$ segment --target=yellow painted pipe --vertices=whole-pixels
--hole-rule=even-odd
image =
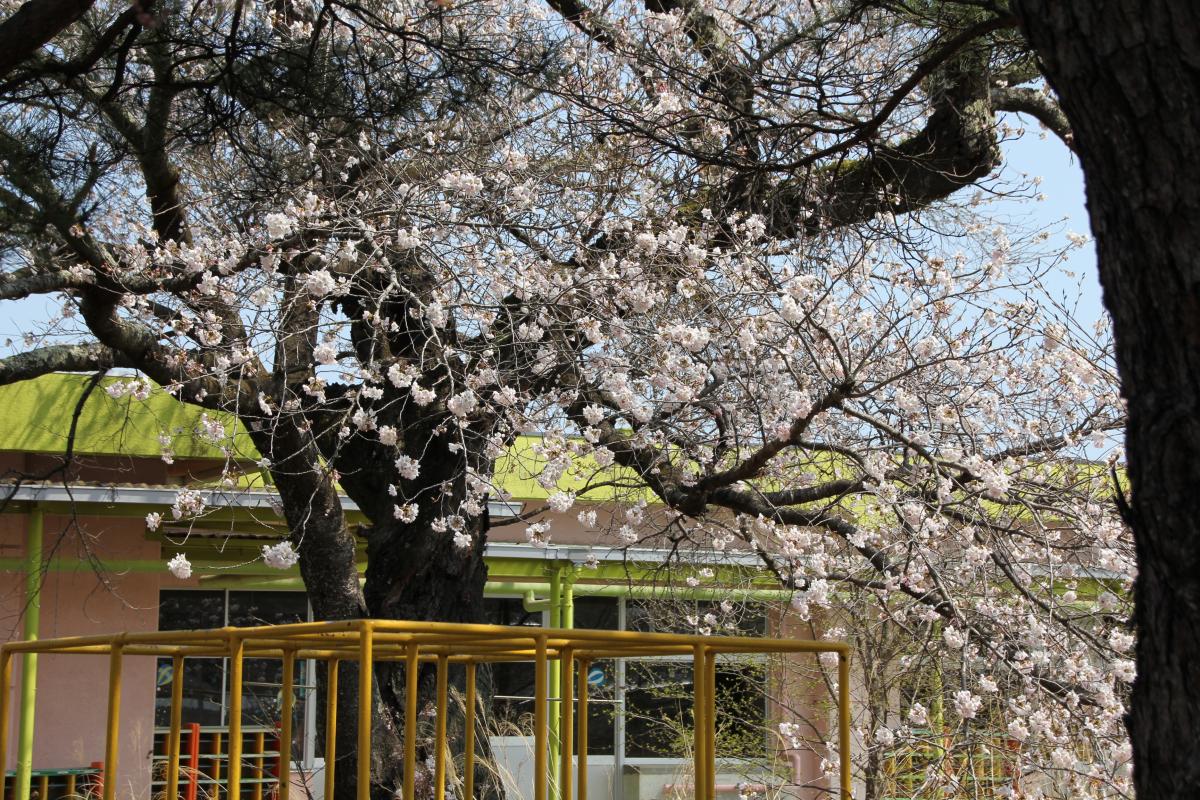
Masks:
[[[49,782],[50,778],[49,774],[42,774],[39,779],[39,796],[40,800],[48,800],[49,796]]]
[[[549,797],[553,800],[562,800],[560,793],[561,711],[561,706],[548,715],[548,747]],[[562,629],[562,585],[563,569],[561,565],[555,564],[551,569],[549,579],[549,628],[554,629]],[[548,684],[556,693],[560,685],[560,663],[557,658],[548,663]]]
[[[535,744],[534,761],[534,800],[547,800],[548,788],[548,777],[547,767],[548,753],[547,642],[545,635],[536,636],[534,731]]]
[[[465,731],[464,762],[464,800],[473,800],[474,792],[475,729],[476,719],[476,677],[477,666],[474,661],[466,662]]]
[[[5,789],[10,722],[10,697],[12,685],[13,660],[11,652],[5,647],[0,647],[0,798],[5,798]]]
[[[180,744],[182,717],[183,685],[184,677],[183,673],[184,661],[183,656],[175,656],[172,660],[172,676],[170,722],[167,746],[166,800],[175,800],[178,796]]]
[[[239,636],[232,634],[229,638],[230,655],[227,753],[228,753],[227,777],[228,787],[227,793],[230,800],[240,800],[241,794],[242,744],[242,703],[244,664],[244,640]]]
[[[254,765],[254,775],[255,781],[252,791],[252,796],[253,800],[262,800],[263,796],[264,761],[265,741],[265,733],[262,731],[257,731],[254,736],[255,756]]]
[[[441,656],[437,662],[436,685],[436,710],[434,743],[435,751],[435,785],[434,790],[435,800],[444,800],[445,796],[446,768],[446,744],[448,692],[448,664],[446,656]]]
[[[695,645],[693,649],[693,679],[694,701],[693,715],[694,721],[693,749],[694,773],[694,797],[698,800],[704,799],[704,791],[708,784],[706,769],[707,746],[706,741],[709,729],[707,717],[707,706],[703,671],[705,656],[705,648],[701,645]]]
[[[119,721],[122,673],[122,646],[119,642],[113,646],[110,656],[108,699],[105,757],[102,796],[104,800],[113,800],[117,782],[119,743]]]
[[[706,750],[706,778],[708,782],[706,788],[706,797],[712,799],[716,794],[716,775],[715,756],[717,728],[716,723],[716,654],[710,651],[706,651],[705,670],[705,700],[707,705],[706,718],[709,727],[706,732],[705,742]]]
[[[404,788],[402,800],[415,800],[415,786],[418,688],[419,666],[419,644],[410,644],[406,656],[406,698],[405,721],[405,758],[403,780]]]
[[[578,760],[577,790],[578,800],[587,800],[587,759],[588,737],[588,694],[589,690],[588,677],[590,662],[585,659],[578,662],[578,734],[577,738]]]
[[[838,688],[839,702],[839,741],[840,793],[841,800],[852,800],[850,738],[850,668],[849,653],[844,651],[839,653],[839,684]]]
[[[574,689],[573,654],[569,647],[562,651],[560,658],[560,687],[559,691],[561,714],[560,732],[561,740],[560,797],[564,800],[572,800],[572,771],[574,708],[573,687]]]
[[[327,661],[327,681],[325,747],[324,798],[334,798],[334,785],[336,752],[337,707],[338,683],[338,660],[332,658]]]
[[[357,800],[369,800],[370,796],[372,699],[373,699],[372,674],[373,641],[371,622],[365,622],[361,634],[359,660],[359,687],[357,733],[357,779],[356,794]]]
[[[288,800],[290,789],[290,770],[294,705],[295,664],[296,658],[295,651],[286,651],[283,657],[281,710],[277,794],[278,800]]]
[[[212,778],[213,782],[212,793],[213,800],[219,800],[222,794],[220,781],[222,776],[221,757],[223,742],[223,738],[221,732],[214,732],[213,737],[213,757]]]

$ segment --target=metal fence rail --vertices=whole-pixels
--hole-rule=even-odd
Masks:
[[[102,800],[114,800],[118,765],[119,717],[123,662],[128,657],[170,657],[173,665],[165,795],[168,800],[179,798],[184,661],[189,658],[229,658],[229,717],[226,758],[228,798],[241,797],[243,752],[242,713],[243,659],[281,659],[283,675],[279,741],[291,742],[296,659],[318,659],[327,663],[325,797],[333,798],[339,662],[359,663],[356,784],[357,800],[370,799],[372,663],[405,662],[406,684],[403,790],[405,800],[414,798],[419,663],[436,663],[435,799],[444,800],[447,768],[446,727],[449,665],[464,665],[466,673],[464,768],[464,797],[473,797],[476,666],[481,663],[532,661],[535,666],[534,731],[534,800],[547,800],[549,793],[549,664],[557,663],[562,764],[558,798],[586,800],[588,667],[596,659],[690,656],[694,672],[694,797],[710,800],[715,796],[716,665],[718,656],[730,654],[834,653],[838,656],[839,798],[851,800],[849,694],[849,645],[838,642],[422,622],[357,620],[240,628],[119,634],[8,643],[0,648],[0,798],[9,736],[9,699],[14,655],[24,653],[109,655],[109,670],[105,770]],[[290,758],[280,758],[278,781],[279,800],[288,800]]]

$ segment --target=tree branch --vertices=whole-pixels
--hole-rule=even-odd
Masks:
[[[135,366],[125,356],[99,343],[53,345],[24,352],[0,360],[0,385],[5,385],[60,371],[75,372],[98,372],[120,367],[130,367]]]
[[[5,75],[20,63],[30,57],[62,31],[80,18],[94,4],[94,0],[28,0],[11,16],[0,25],[0,76]]]
[[[992,105],[996,110],[1026,114],[1036,119],[1059,138],[1071,151],[1075,149],[1074,137],[1067,117],[1055,100],[1040,90],[1025,88],[996,87],[991,90]]]

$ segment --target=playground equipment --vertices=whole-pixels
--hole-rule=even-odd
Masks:
[[[241,798],[243,762],[242,693],[245,658],[282,660],[282,701],[279,742],[291,742],[296,660],[313,659],[327,663],[325,762],[325,798],[332,798],[335,774],[338,664],[345,661],[359,664],[356,783],[358,800],[369,800],[373,664],[384,661],[405,662],[406,691],[403,798],[415,797],[418,663],[436,664],[436,728],[434,786],[436,800],[444,800],[446,788],[448,673],[453,664],[465,668],[463,797],[473,797],[477,664],[529,660],[535,664],[534,733],[534,800],[548,800],[550,793],[550,664],[558,665],[560,779],[555,789],[558,800],[587,800],[587,737],[588,667],[593,660],[690,655],[694,677],[694,798],[712,800],[716,793],[715,709],[717,658],[734,654],[835,653],[838,659],[839,799],[850,800],[849,646],[839,642],[380,620],[354,620],[243,628],[122,634],[13,642],[0,647],[0,797],[4,796],[3,780],[9,736],[9,703],[14,655],[37,653],[104,655],[109,657],[107,723],[102,800],[114,800],[117,783],[123,660],[135,657],[172,658],[171,704],[165,794],[167,800],[179,798],[184,664],[187,658],[227,657],[230,662],[228,732],[226,739],[227,798]],[[279,758],[278,799],[288,800],[290,758]]]

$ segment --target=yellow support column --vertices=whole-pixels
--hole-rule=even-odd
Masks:
[[[220,784],[222,773],[221,759],[223,744],[223,738],[221,733],[218,731],[213,733],[212,752],[213,756],[212,761],[212,773],[211,777],[213,782],[211,795],[214,800],[220,800],[222,793]]]
[[[852,800],[851,781],[851,758],[850,747],[851,743],[850,718],[850,673],[849,652],[842,651],[838,653],[839,659],[838,695],[839,699],[839,742],[840,794],[841,800]]]
[[[704,692],[706,683],[704,673],[705,651],[703,646],[697,645],[693,648],[694,730],[693,750],[694,770],[693,787],[696,800],[704,799],[708,781],[706,772],[707,746],[706,741],[709,731],[707,716],[707,703]]]
[[[435,800],[444,800],[445,796],[446,770],[446,745],[448,693],[448,658],[445,654],[438,656],[436,679],[436,710],[434,743],[435,749],[435,761],[434,792]]]
[[[717,732],[716,717],[716,654],[707,650],[705,664],[705,700],[707,705],[706,716],[709,726],[705,739],[706,753],[706,775],[707,783],[706,790],[708,799],[715,798],[716,772],[716,736]]]
[[[364,623],[360,633],[359,662],[359,687],[357,733],[357,779],[356,794],[357,800],[370,800],[371,748],[371,731],[373,691],[372,682],[373,644],[373,629],[369,621]]]
[[[571,648],[565,648],[560,655],[560,683],[559,692],[562,715],[560,726],[561,746],[560,794],[561,800],[572,800],[572,770],[574,711],[573,687],[574,689],[573,652]]]
[[[229,800],[240,800],[241,794],[242,744],[242,718],[243,668],[244,641],[238,636],[234,635],[229,638],[230,661],[228,717],[228,763],[227,767],[228,785],[227,793]]]
[[[473,800],[474,792],[475,729],[476,703],[476,664],[473,660],[466,664],[465,728],[464,765],[464,800]]]
[[[294,709],[294,687],[296,654],[294,650],[287,650],[284,654],[283,663],[280,731],[279,744],[280,749],[277,788],[277,800],[288,800],[290,788],[290,771],[293,709]]]
[[[106,740],[102,795],[103,800],[113,800],[116,790],[119,748],[119,720],[121,696],[122,666],[123,647],[119,638],[111,647],[110,656]]]
[[[328,659],[327,664],[327,699],[326,707],[324,797],[329,798],[334,798],[334,786],[336,751],[337,696],[338,692],[338,659]]]
[[[588,738],[588,674],[591,663],[585,659],[578,662],[578,724],[577,747],[578,752],[577,775],[577,792],[578,800],[587,800],[587,760]]]
[[[534,763],[534,800],[547,800],[548,790],[548,749],[549,743],[547,682],[548,684],[547,639],[543,634],[536,637],[534,733],[535,742]]]
[[[182,655],[174,655],[172,661],[172,677],[170,723],[167,748],[166,800],[175,800],[178,796],[180,745],[182,718],[183,672],[184,659]]]
[[[404,789],[402,800],[415,800],[415,786],[418,688],[419,666],[419,644],[409,644],[406,653],[406,697],[405,720],[405,760],[403,780]]]

